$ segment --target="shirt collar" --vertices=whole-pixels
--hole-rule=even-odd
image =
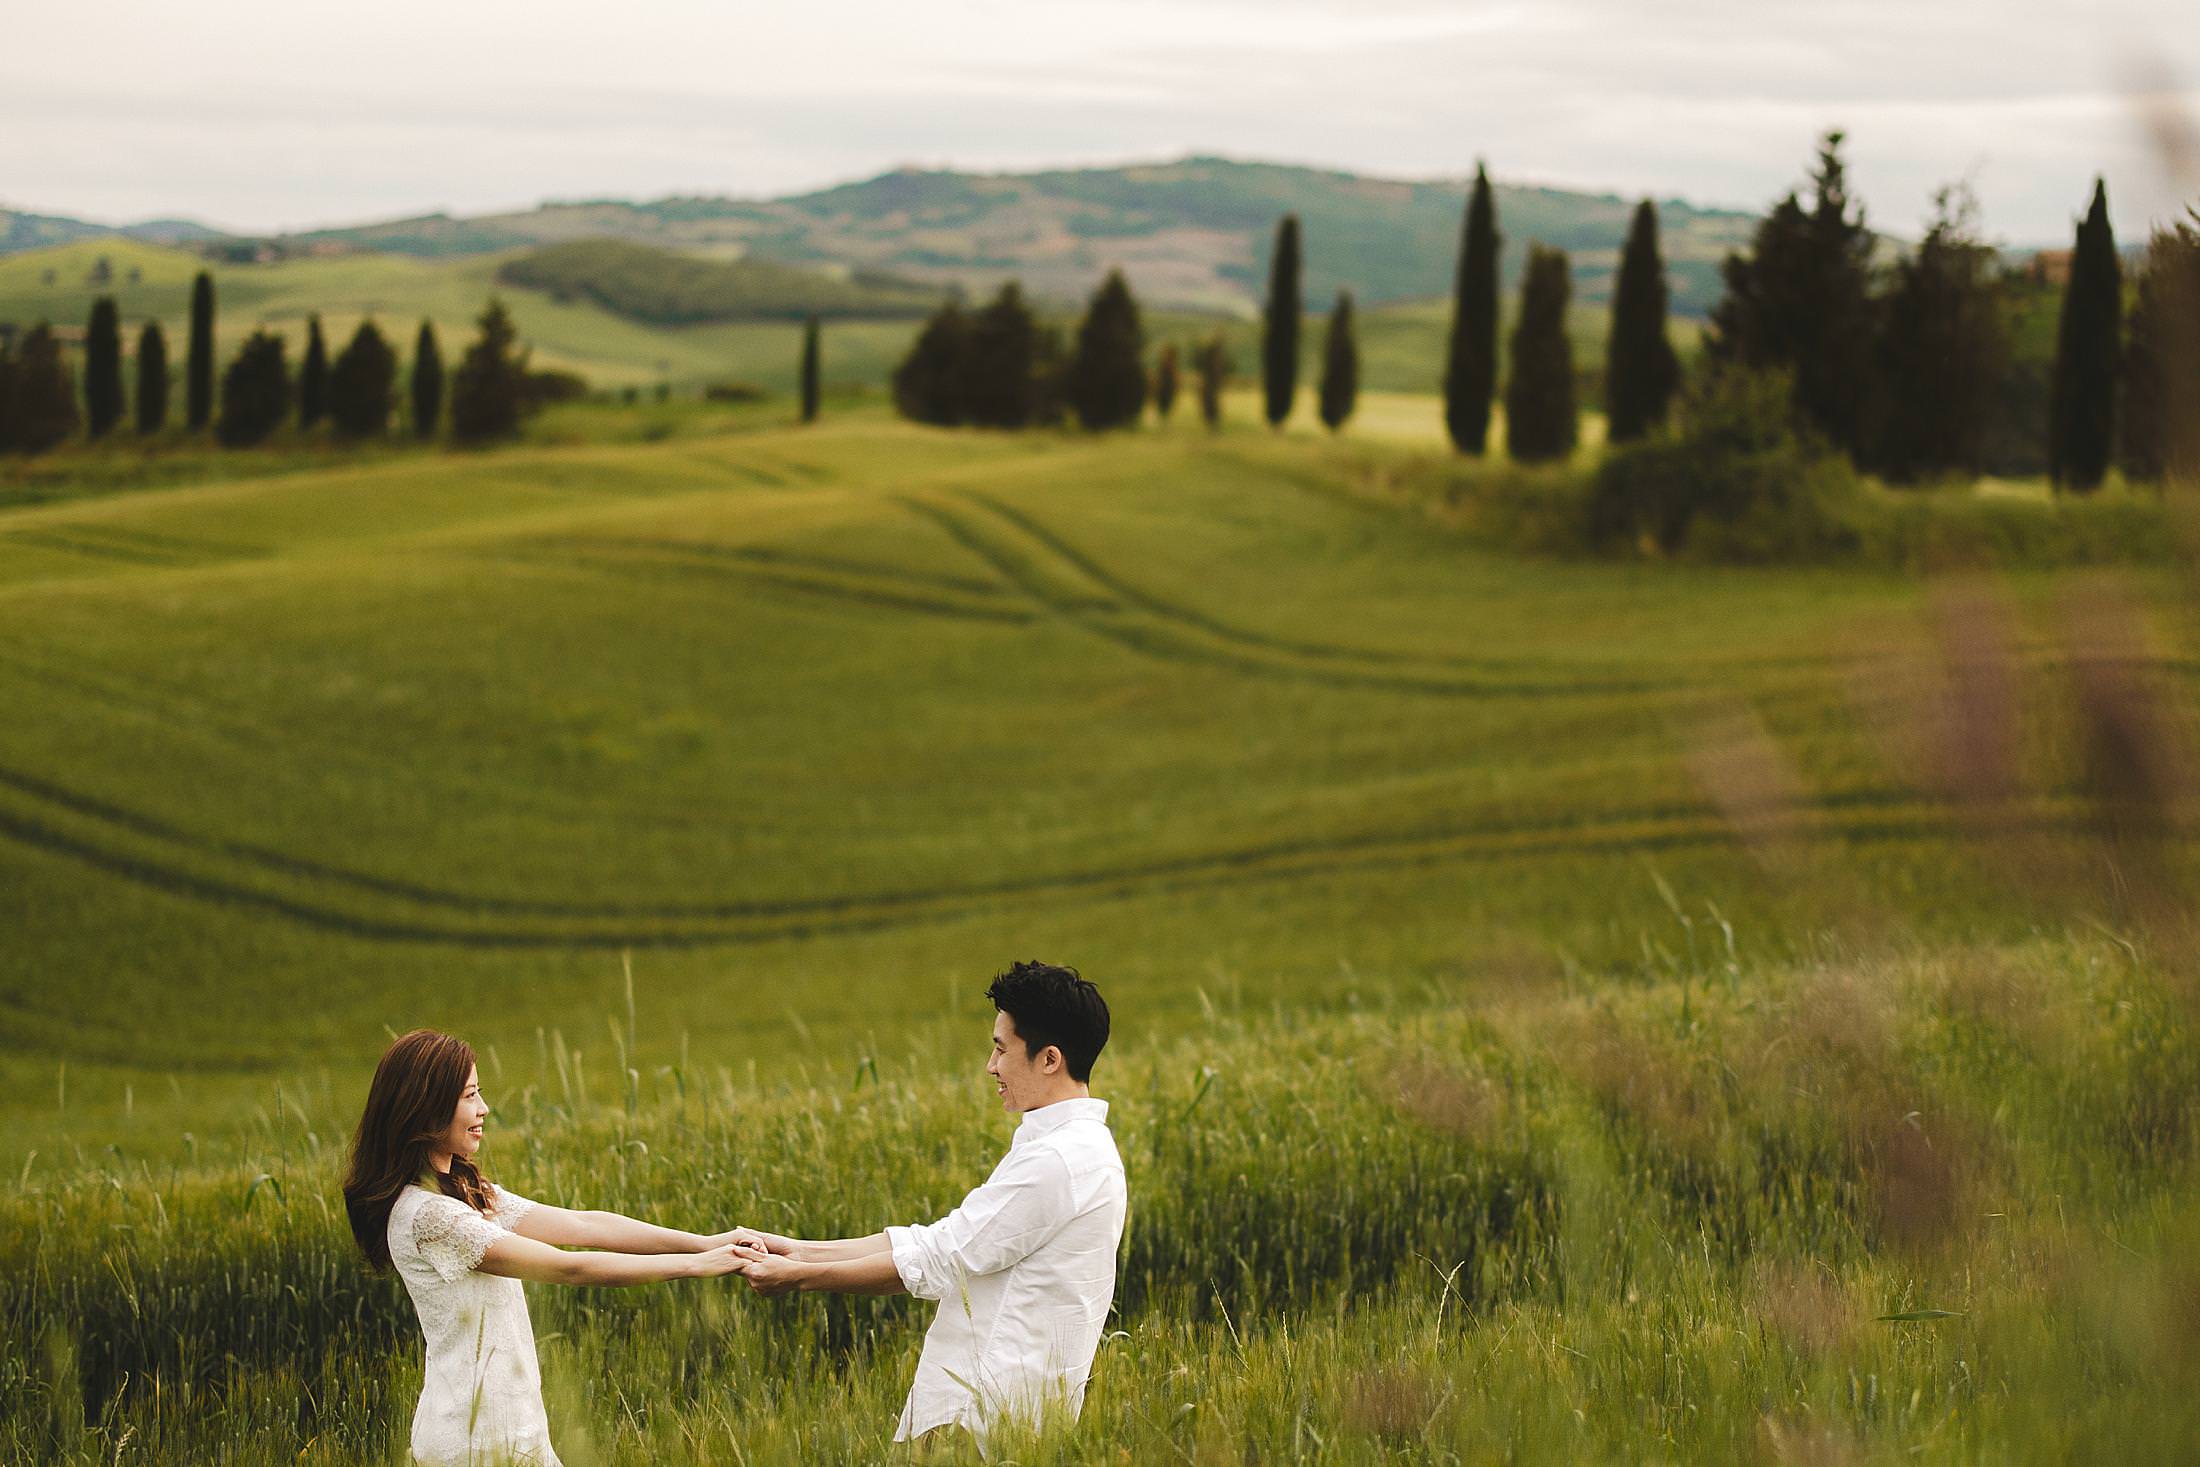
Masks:
[[[1072,1121],[1087,1119],[1105,1123],[1109,1105],[1105,1100],[1089,1097],[1074,1097],[1024,1112],[1016,1135],[1019,1140],[1044,1134]]]

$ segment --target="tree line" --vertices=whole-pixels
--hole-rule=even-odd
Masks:
[[[285,337],[264,328],[253,331],[215,379],[215,283],[203,270],[192,286],[183,388],[183,426],[193,434],[209,431],[224,448],[261,444],[288,423],[307,431],[323,426],[340,441],[360,442],[388,434],[399,407],[399,353],[372,319],[363,321],[332,359],[318,314],[309,318],[304,355],[293,372]],[[0,336],[0,452],[41,453],[81,433],[96,441],[117,433],[127,413],[138,435],[149,437],[167,430],[174,387],[166,337],[159,320],[144,321],[135,340],[134,381],[126,394],[122,323],[114,297],[102,295],[91,306],[84,337],[81,407],[76,376],[59,335],[43,320],[21,336]],[[415,439],[434,439],[445,425],[455,442],[481,442],[511,436],[534,407],[574,392],[583,384],[570,374],[534,371],[506,307],[493,298],[477,322],[478,332],[453,369],[447,372],[433,323],[421,322],[405,379],[406,427]]]
[[[2090,493],[2114,462],[2133,480],[2159,480],[2174,457],[2177,425],[2200,414],[2185,358],[2167,349],[2180,317],[2200,322],[2200,231],[2187,224],[2156,235],[2133,291],[2126,291],[2101,183],[2077,229],[2049,373],[2035,400],[2014,353],[2014,318],[2037,283],[2002,267],[1963,188],[1942,190],[1921,243],[1888,264],[1848,187],[1840,131],[1822,137],[1806,197],[1793,191],[1760,221],[1749,248],[1723,263],[1724,292],[1706,327],[1698,376],[1764,375],[1780,379],[1777,393],[1700,383],[1696,395],[1784,404],[1797,430],[1898,486],[1974,476],[2033,449],[2018,440],[2041,436],[2039,459],[2057,489]],[[1149,374],[1138,307],[1120,271],[1109,272],[1068,341],[1035,314],[1013,281],[976,311],[952,300],[930,319],[893,377],[896,405],[922,423],[1012,428],[1074,421],[1091,430],[1136,425],[1148,399],[1166,421],[1186,365],[1175,343],[1164,343]],[[1446,431],[1460,454],[1486,454],[1501,399],[1507,453],[1528,462],[1567,458],[1579,442],[1579,379],[1567,325],[1572,267],[1565,251],[1530,244],[1500,384],[1499,218],[1486,169],[1479,165],[1465,205],[1441,387]],[[1634,211],[1615,278],[1602,382],[1608,442],[1622,447],[1668,432],[1691,387],[1669,336],[1669,296],[1655,204],[1645,199]],[[1261,328],[1261,398],[1267,423],[1281,427],[1296,405],[1300,364],[1302,245],[1298,219],[1287,214],[1276,228]],[[1329,315],[1316,402],[1322,422],[1339,430],[1354,413],[1359,369],[1353,297],[1341,290]],[[1214,425],[1233,365],[1219,333],[1190,350],[1202,417]]]

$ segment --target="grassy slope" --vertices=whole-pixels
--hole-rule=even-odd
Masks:
[[[596,1004],[633,948],[651,1031],[722,1062],[848,1064],[880,1043],[936,1048],[944,996],[1009,955],[1071,953],[1111,980],[1138,1034],[1196,1013],[1200,986],[1234,985],[1317,1006],[1342,996],[1354,971],[1437,982],[1503,953],[1557,946],[1593,961],[1633,952],[1663,911],[1651,871],[1778,944],[1847,908],[1847,887],[1774,884],[1732,848],[1686,765],[1704,708],[1752,705],[1796,764],[1854,875],[1935,932],[2017,931],[2030,921],[1946,842],[1902,766],[1850,713],[1856,636],[1899,643],[1919,588],[1882,575],[1544,563],[1475,552],[1440,530],[1369,507],[1349,490],[1375,453],[1252,432],[1090,440],[935,433],[864,420],[819,430],[412,457],[5,512],[0,524],[0,808],[0,1105],[14,1154],[75,1141],[168,1149],[306,1079],[333,1109],[385,1026],[444,1022],[512,1050]],[[2072,756],[2056,745],[2041,755],[2051,785]]]

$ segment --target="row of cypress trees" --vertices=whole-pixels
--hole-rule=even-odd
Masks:
[[[1111,271],[1090,301],[1069,345],[1031,310],[1016,282],[1005,283],[989,303],[973,312],[951,299],[927,321],[892,377],[893,399],[902,415],[923,423],[1008,428],[1053,424],[1072,414],[1083,427],[1096,431],[1135,424],[1148,397],[1143,324],[1137,303],[1120,271]]]
[[[263,329],[252,335],[222,372],[218,397],[214,380],[214,293],[210,274],[201,271],[193,285],[185,386],[185,422],[192,433],[210,427],[222,446],[258,444],[291,419],[307,431],[325,423],[336,437],[356,441],[387,433],[397,402],[398,354],[373,321],[363,322],[331,361],[319,316],[310,317],[304,358],[293,376],[282,337]],[[46,322],[33,327],[19,344],[0,350],[0,450],[38,453],[82,431],[95,440],[113,433],[126,411],[120,315],[113,297],[100,297],[92,307],[86,329],[82,412],[63,345]],[[479,321],[480,333],[448,381],[450,433],[463,442],[509,436],[539,396],[511,319],[501,302],[492,300]],[[171,386],[166,339],[159,321],[147,321],[139,332],[135,356],[135,428],[142,436],[162,433],[167,424]],[[437,434],[446,408],[446,371],[432,322],[421,322],[408,380],[411,432],[423,440]],[[805,417],[816,415],[816,326],[807,332],[804,386]]]

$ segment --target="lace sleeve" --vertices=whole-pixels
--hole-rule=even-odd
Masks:
[[[500,1185],[491,1183],[494,1200],[493,1220],[498,1225],[508,1230],[513,1228],[520,1219],[537,1206],[536,1202],[513,1193]]]
[[[415,1212],[412,1224],[415,1249],[444,1282],[453,1282],[475,1268],[503,1230],[456,1198],[437,1196],[425,1200]]]

